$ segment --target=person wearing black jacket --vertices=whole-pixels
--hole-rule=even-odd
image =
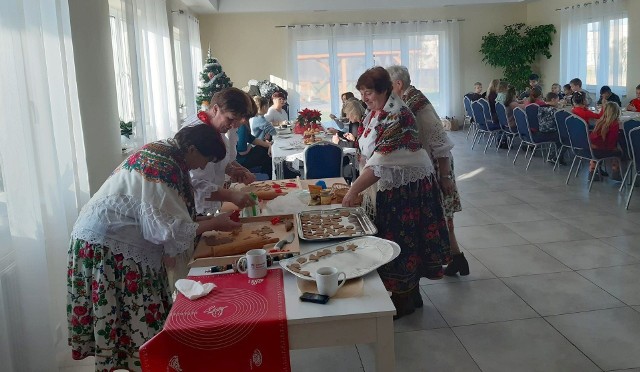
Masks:
[[[605,102],[613,102],[617,103],[621,108],[622,105],[619,96],[612,92],[610,87],[605,85],[601,87],[600,92],[600,97],[598,101],[597,100],[597,105],[603,105],[607,103]]]

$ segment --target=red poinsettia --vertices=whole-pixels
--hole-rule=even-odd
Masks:
[[[299,123],[303,125],[308,124],[316,124],[320,122],[321,120],[321,115],[320,111],[306,108],[298,112],[299,116],[298,114],[297,120]]]

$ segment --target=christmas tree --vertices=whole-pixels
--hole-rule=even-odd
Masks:
[[[209,48],[207,56],[207,59],[200,77],[201,84],[196,100],[198,106],[208,106],[212,96],[217,92],[225,88],[232,87],[232,83],[224,71],[223,71],[221,66],[217,59],[211,57],[211,49]]]

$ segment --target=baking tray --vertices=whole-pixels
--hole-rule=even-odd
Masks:
[[[378,232],[376,227],[366,214],[363,208],[359,207],[355,208],[340,208],[311,210],[299,212],[295,221],[297,225],[298,235],[300,239],[308,241],[324,241],[338,239],[353,238],[370,235],[374,235]]]

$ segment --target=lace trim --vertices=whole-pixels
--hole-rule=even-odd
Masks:
[[[427,167],[394,167],[379,165],[372,165],[371,167],[376,177],[380,177],[377,183],[377,191],[384,191],[406,185],[432,175],[434,172],[433,166]]]
[[[163,255],[175,256],[184,252],[192,252],[198,224],[192,221],[173,216],[151,205],[128,195],[110,195],[92,200],[83,208],[71,234],[72,238],[80,239],[92,244],[99,244],[109,247],[114,254],[123,254],[124,258],[132,259],[136,262],[157,269],[161,267]]]

